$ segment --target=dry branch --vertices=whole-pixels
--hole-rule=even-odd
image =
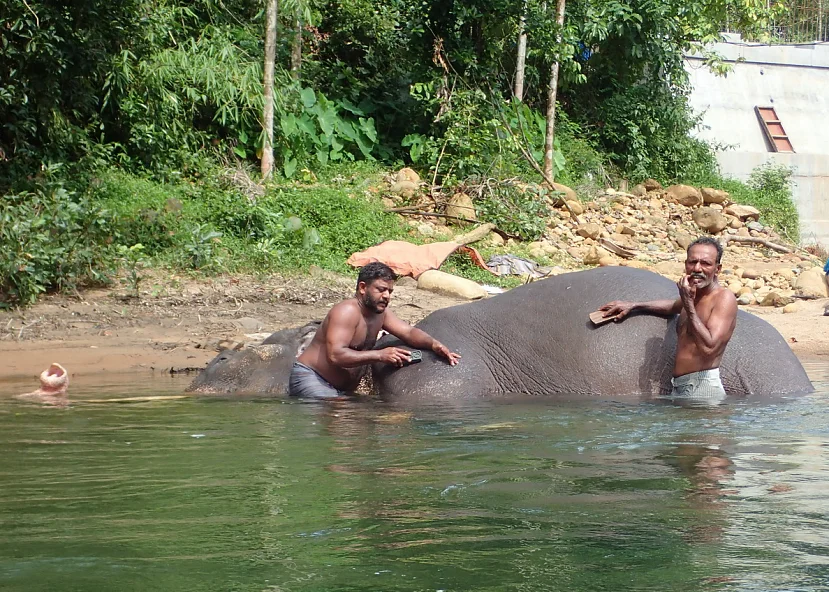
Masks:
[[[396,213],[402,215],[407,215],[429,217],[436,217],[460,221],[466,223],[473,224],[477,224],[477,221],[445,214],[430,212],[419,211],[410,206],[385,209],[384,211],[388,213]],[[503,238],[507,239],[511,238],[517,240],[522,240],[519,236],[510,234],[493,226],[491,231],[498,234]]]
[[[783,253],[791,253],[795,252],[795,248],[790,247],[771,242],[765,239],[754,237],[730,236],[724,237],[724,246],[731,242],[758,244]]]

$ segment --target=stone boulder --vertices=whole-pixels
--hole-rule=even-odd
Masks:
[[[815,267],[803,271],[797,278],[793,286],[798,297],[808,299],[819,299],[829,297],[829,287],[827,284],[826,276],[821,268]]]
[[[464,193],[456,193],[449,201],[446,208],[446,215],[451,217],[460,218],[471,221],[477,221],[474,205],[470,196]],[[456,224],[462,222],[455,220]]]
[[[396,175],[396,181],[399,182],[408,181],[417,184],[420,182],[420,178],[417,172],[410,168],[406,167],[399,171]]]
[[[584,206],[578,201],[568,200],[565,202],[574,215],[578,216],[584,213]]]
[[[681,185],[673,185],[667,188],[666,193],[668,200],[675,202],[688,207],[695,207],[703,204],[703,198],[699,191],[695,187],[679,184]]]
[[[637,197],[641,197],[645,195],[647,191],[646,187],[642,184],[636,184],[631,190],[631,194]]]
[[[437,270],[429,270],[419,275],[417,285],[419,290],[421,289],[469,300],[475,300],[487,297],[487,291],[481,286],[473,281]]]
[[[610,252],[601,247],[591,246],[588,250],[583,259],[583,263],[586,265],[599,265],[602,260],[611,256]]]
[[[791,303],[791,299],[786,297],[775,291],[771,291],[760,301],[759,305],[765,307],[772,306],[780,308],[785,306]]]
[[[662,190],[662,185],[657,181],[655,179],[649,178],[642,184],[647,191],[657,191]]]
[[[688,246],[695,240],[693,236],[685,232],[677,232],[673,237],[673,239],[680,248],[687,251]]]
[[[599,238],[603,230],[601,226],[595,223],[588,223],[586,224],[582,224],[577,227],[576,232],[580,236],[584,238],[596,239]]]
[[[418,183],[408,180],[396,181],[389,190],[394,194],[406,199],[412,198],[418,192]]]
[[[561,205],[563,201],[579,201],[577,193],[570,187],[554,182],[553,185],[553,190],[565,195],[557,195],[552,197],[553,202],[557,205]]]
[[[725,229],[727,225],[727,219],[715,210],[709,207],[702,207],[694,210],[692,217],[694,222],[703,230],[712,234],[718,233]]]
[[[732,204],[726,208],[725,213],[729,214],[737,218],[742,222],[745,222],[750,219],[759,220],[760,214],[759,210],[751,206],[736,204]]]
[[[700,191],[705,204],[721,204],[727,201],[730,197],[728,192],[711,188],[703,187]]]

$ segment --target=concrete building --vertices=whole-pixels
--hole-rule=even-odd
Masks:
[[[733,69],[726,77],[716,75],[707,68],[699,56],[686,56],[686,65],[693,87],[690,99],[692,108],[702,115],[702,125],[696,135],[718,146],[718,159],[723,175],[745,180],[754,168],[770,160],[792,167],[794,171],[793,197],[800,215],[802,239],[804,243],[819,242],[829,247],[829,43],[773,46],[742,42],[738,35],[728,34],[725,42],[716,44],[711,48],[726,59]],[[793,147],[794,153],[774,152],[754,107],[773,107]]]

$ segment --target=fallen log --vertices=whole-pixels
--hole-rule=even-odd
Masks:
[[[770,240],[754,237],[731,236],[726,236],[724,239],[724,246],[731,242],[758,244],[779,252],[786,253],[794,253],[796,249],[792,247],[789,247],[768,241]]]

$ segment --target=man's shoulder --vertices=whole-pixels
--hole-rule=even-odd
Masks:
[[[356,319],[362,316],[360,308],[355,297],[340,302],[333,306],[329,311],[327,316],[330,318],[340,319],[344,320],[353,318]]]
[[[736,308],[737,299],[735,294],[728,288],[720,285],[710,295],[713,301],[719,304],[724,304],[730,306],[733,304]]]

